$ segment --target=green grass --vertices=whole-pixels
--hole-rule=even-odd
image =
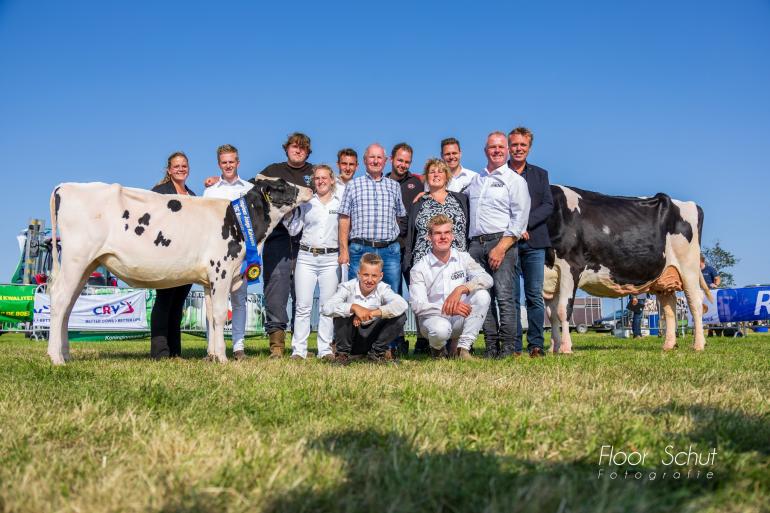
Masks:
[[[73,362],[56,369],[49,364],[43,344],[7,334],[0,337],[0,512],[43,512],[162,511],[166,512],[327,511],[533,512],[768,511],[770,500],[769,336],[709,340],[705,353],[695,354],[686,338],[674,352],[662,354],[658,338],[635,342],[602,335],[576,336],[574,356],[471,362],[407,359],[396,368],[357,364],[343,369],[312,361],[268,360],[265,338],[247,342],[251,359],[220,365],[204,362],[204,341],[186,338],[182,360],[149,361],[149,342],[73,343]],[[668,444],[686,452],[691,443],[698,453],[717,449],[716,463],[700,468],[715,473],[713,479],[662,479],[662,473],[675,470],[662,464]],[[598,478],[601,445],[614,445],[616,450],[648,452],[644,465],[620,467],[619,479]],[[643,472],[643,480],[633,479],[633,471]],[[619,469],[602,465],[606,473]]]

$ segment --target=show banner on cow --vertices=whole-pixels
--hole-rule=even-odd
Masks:
[[[24,322],[32,320],[32,314],[35,285],[28,286],[14,285],[0,285],[0,322],[7,323],[13,323]]]
[[[721,289],[712,291],[715,296],[715,303],[703,302],[708,307],[703,316],[703,322],[708,323],[735,322],[745,322],[758,321],[770,319],[770,287],[747,287],[749,288]]]
[[[68,326],[69,330],[103,331],[130,331],[141,330],[145,332],[148,328],[145,290],[139,290],[121,294],[97,295],[80,295],[73,309]],[[34,309],[34,327],[44,329],[50,327],[50,296],[38,292],[35,296]]]

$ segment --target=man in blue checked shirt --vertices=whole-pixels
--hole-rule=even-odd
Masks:
[[[384,177],[383,173],[387,160],[384,147],[375,143],[367,147],[364,157],[366,174],[353,180],[346,186],[339,209],[339,264],[349,264],[349,274],[353,276],[357,275],[360,259],[366,253],[375,253],[383,259],[383,280],[394,290],[399,290],[401,278],[401,253],[398,241],[400,230],[397,218],[406,216],[406,212],[402,199],[400,185],[395,181]]]

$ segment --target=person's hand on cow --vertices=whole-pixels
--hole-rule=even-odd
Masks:
[[[204,181],[204,185],[205,187],[209,187],[217,183],[220,177],[218,176],[208,176]]]
[[[458,305],[463,304],[461,301],[463,293],[468,295],[469,291],[466,285],[458,285],[447,297],[442,307],[442,314],[450,316],[453,315],[461,315],[456,313]]]

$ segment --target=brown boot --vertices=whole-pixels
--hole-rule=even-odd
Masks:
[[[282,358],[284,353],[285,345],[285,332],[282,330],[278,330],[269,334],[270,359]]]

